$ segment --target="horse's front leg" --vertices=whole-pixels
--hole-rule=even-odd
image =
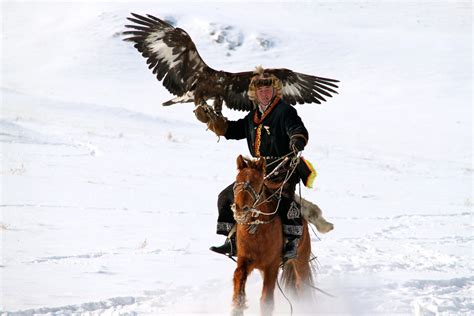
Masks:
[[[239,257],[237,263],[237,267],[234,273],[233,284],[234,284],[233,303],[233,308],[232,315],[236,316],[243,315],[243,311],[246,307],[245,302],[245,286],[248,275],[250,273],[249,262],[246,258]]]
[[[261,311],[261,315],[271,316],[274,309],[274,294],[275,286],[278,275],[278,271],[279,267],[277,262],[275,265],[266,268],[263,272],[263,285],[262,294],[260,302]]]

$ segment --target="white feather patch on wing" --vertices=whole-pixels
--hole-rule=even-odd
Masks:
[[[285,95],[290,95],[302,98],[301,91],[300,93],[301,86],[298,84],[291,84],[285,83],[282,88],[282,93]]]
[[[194,93],[190,91],[189,91],[184,94],[178,97],[171,99],[170,101],[174,103],[181,103],[194,102]]]
[[[190,51],[189,56],[189,61],[190,61],[193,68],[193,71],[200,72],[204,69],[205,65],[202,61],[200,57],[196,51]]]
[[[179,54],[173,54],[173,47],[168,46],[162,39],[165,34],[165,31],[158,31],[151,33],[147,36],[146,41],[147,45],[151,52],[157,56],[161,60],[167,63],[167,64],[170,69],[172,68],[181,62],[181,60],[176,58]],[[180,53],[183,51],[181,49]]]

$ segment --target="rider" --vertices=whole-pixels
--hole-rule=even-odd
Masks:
[[[209,115],[202,107],[196,108],[195,113],[197,118],[208,125],[208,128],[218,136],[223,136],[227,139],[247,139],[249,150],[253,157],[265,157],[267,162],[267,175],[279,164],[278,160],[282,157],[297,153],[303,150],[308,140],[308,133],[295,108],[287,104],[281,99],[282,93],[282,83],[276,76],[265,71],[262,67],[258,67],[251,80],[248,91],[248,98],[255,103],[254,109],[245,117],[236,121],[231,121],[222,116]],[[294,199],[296,185],[302,177],[306,181],[309,175],[295,172],[285,184],[280,201],[278,213],[281,217],[284,235],[287,241],[283,250],[283,261],[296,257],[298,243],[303,231],[302,221],[300,209]],[[235,223],[231,206],[233,202],[233,183],[220,192],[218,199],[218,209],[219,213],[217,225],[217,234],[228,236]],[[211,250],[223,254],[236,255],[235,233],[232,237],[228,238],[222,246],[209,248]]]

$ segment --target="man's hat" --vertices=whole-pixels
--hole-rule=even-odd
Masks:
[[[281,97],[282,93],[282,84],[280,80],[274,75],[268,72],[265,72],[265,70],[262,66],[258,66],[255,70],[250,82],[248,90],[248,96],[250,100],[256,102],[257,99],[256,94],[256,89],[263,86],[272,86],[275,90],[275,97]]]

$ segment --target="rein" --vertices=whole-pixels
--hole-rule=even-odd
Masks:
[[[270,189],[264,183],[258,193],[256,191],[249,181],[243,182],[235,182],[233,187],[234,193],[237,193],[241,191],[246,192],[251,195],[254,201],[251,207],[247,206],[247,205],[243,207],[244,215],[238,215],[235,202],[232,206],[234,217],[237,223],[250,226],[248,229],[251,234],[255,233],[258,225],[272,223],[274,220],[280,204],[284,186],[294,173],[298,164],[300,156],[295,156],[290,163],[290,169],[287,170],[285,178],[274,192],[264,200],[260,202],[263,195],[264,188]],[[274,198],[278,200],[277,206],[273,212],[263,212],[258,209],[259,206],[268,202]],[[282,160],[278,166],[268,175],[264,177],[264,181],[274,174],[278,174],[278,171],[286,162],[290,153],[273,162],[274,163],[280,160]],[[265,221],[257,219],[258,215],[273,216],[270,220]],[[249,215],[253,218],[257,218],[254,220],[249,222]],[[238,192],[236,192],[236,189],[241,186],[243,188]]]

